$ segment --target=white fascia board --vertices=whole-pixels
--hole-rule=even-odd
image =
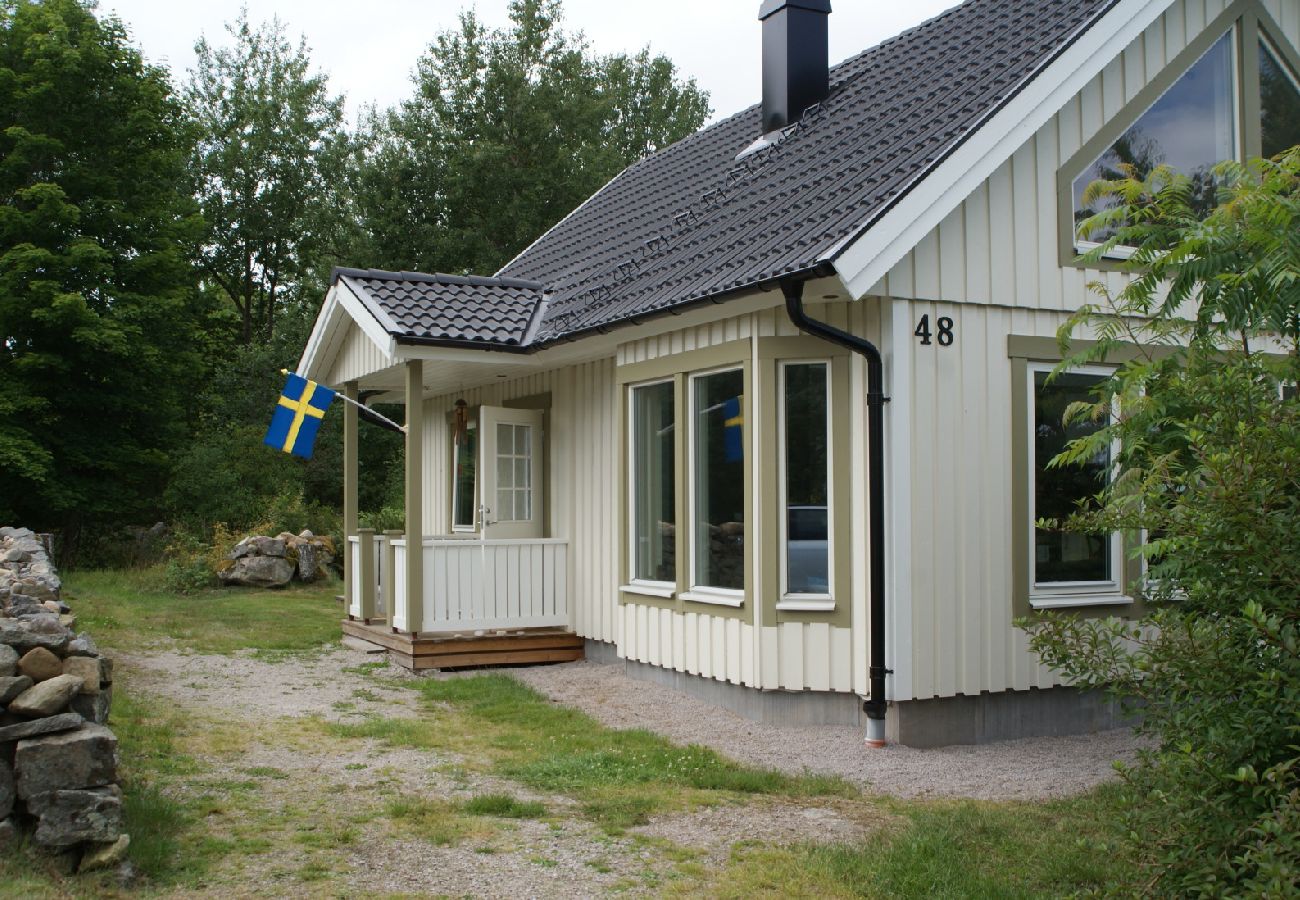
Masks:
[[[336,341],[336,334],[342,314],[336,296],[337,286],[330,289],[323,303],[296,369],[296,373],[311,380],[319,380],[319,372],[322,362],[322,354],[326,353],[325,348]]]
[[[867,229],[847,239],[829,253],[836,270],[850,295],[857,300],[867,295],[897,263],[1060,110],[1172,4],[1174,0],[1121,0],[977,131],[957,151],[912,187],[900,202]]]
[[[396,324],[379,310],[376,304],[363,302],[360,295],[364,289],[353,285],[350,279],[345,276],[339,278],[335,287],[339,301],[343,307],[372,342],[384,352],[387,357],[393,358],[395,350],[395,342],[390,332],[397,330]],[[381,315],[385,321],[380,320]]]
[[[408,344],[398,343],[395,347],[395,360],[415,359],[454,362],[505,367],[528,367],[537,368],[539,364],[535,355],[517,352],[494,350],[487,345],[480,349],[471,347],[448,347],[430,344]]]

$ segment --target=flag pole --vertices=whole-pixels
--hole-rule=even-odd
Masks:
[[[391,428],[401,433],[406,434],[406,427],[396,423],[374,410],[348,397],[343,392],[335,392],[335,397],[356,407],[367,415],[381,421]],[[290,374],[289,370],[283,368],[279,371],[284,375]]]

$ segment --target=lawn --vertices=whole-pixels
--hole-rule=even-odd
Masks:
[[[680,746],[646,730],[611,730],[584,713],[554,703],[502,672],[449,679],[394,679],[381,664],[346,664],[336,675],[352,686],[358,703],[398,691],[411,708],[404,716],[375,701],[355,716],[234,717],[220,710],[186,709],[132,686],[132,669],[119,666],[112,724],[118,736],[137,882],[124,888],[110,875],[69,875],[28,848],[0,859],[0,897],[222,895],[244,891],[327,896],[412,892],[359,886],[354,877],[367,848],[428,847],[422,852],[555,873],[564,879],[599,878],[599,891],[667,896],[1047,897],[1123,890],[1134,874],[1118,848],[1118,787],[1044,804],[898,800],[871,796],[837,777],[790,775],[736,763],[703,746]],[[338,640],[337,585],[269,592],[219,590],[184,596],[168,593],[152,573],[86,572],[69,576],[66,594],[86,627],[107,650],[153,648],[246,658],[248,649],[275,670],[290,673],[306,653]],[[639,831],[644,824],[716,809],[737,815],[821,809],[871,824],[854,843],[739,841],[718,855],[683,839],[675,842]],[[582,860],[566,874],[565,852]]]

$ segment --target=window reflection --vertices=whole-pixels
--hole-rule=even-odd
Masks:
[[[1295,80],[1266,42],[1261,41],[1260,46],[1261,135],[1262,141],[1261,152],[1264,157],[1271,157],[1283,152],[1300,143],[1300,91]]]

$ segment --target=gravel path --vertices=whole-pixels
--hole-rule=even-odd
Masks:
[[[938,796],[1002,800],[1039,800],[1081,793],[1115,776],[1112,761],[1132,759],[1139,744],[1130,729],[1117,729],[1081,736],[1041,738],[925,750],[893,746],[878,751],[866,748],[858,728],[830,726],[795,727],[760,724],[666,687],[628,677],[618,665],[582,662],[515,670],[516,677],[558,702],[579,708],[613,728],[647,728],[681,743],[705,744],[738,761],[794,773],[804,771],[841,775],[877,793],[906,798]]]

